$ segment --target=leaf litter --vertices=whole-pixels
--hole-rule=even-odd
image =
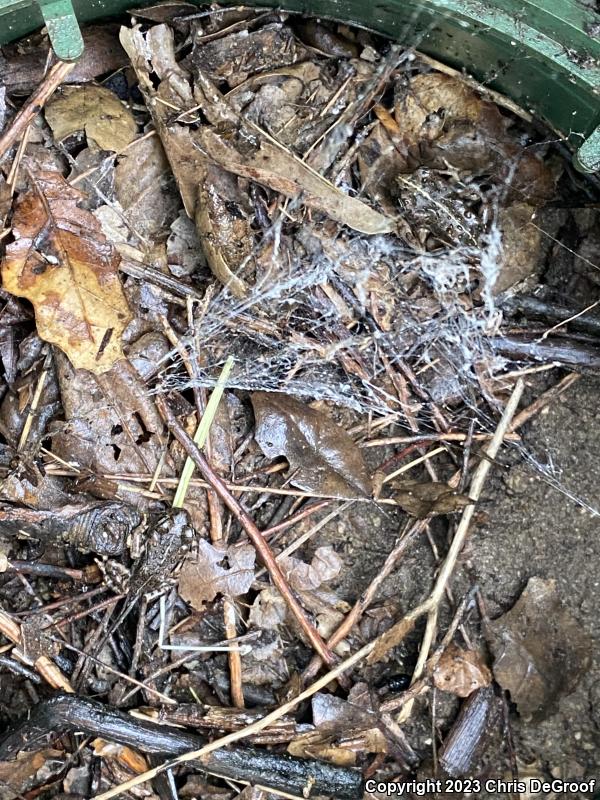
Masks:
[[[453,598],[449,578],[477,558],[477,537],[466,543],[460,562],[451,542],[464,543],[474,504],[486,514],[477,479],[482,463],[498,471],[512,449],[532,462],[519,432],[503,419],[505,446],[493,459],[486,450],[508,396],[521,396],[517,378],[539,368],[559,370],[595,345],[567,321],[559,330],[561,350],[539,350],[557,298],[545,228],[563,194],[573,207],[588,205],[597,189],[573,179],[562,153],[525,121],[458,76],[436,70],[427,58],[352,27],[281,13],[163,3],[108,24],[84,27],[85,57],[51,92],[0,166],[2,273],[0,429],[0,498],[1,542],[0,631],[7,642],[0,663],[12,700],[0,748],[3,799],[49,788],[93,796],[163,796],[163,790],[144,782],[159,735],[168,737],[162,753],[198,752],[210,775],[201,796],[239,797],[228,778],[293,795],[359,798],[365,777],[427,770],[433,720],[444,769],[477,768],[482,754],[504,773],[515,754],[498,743],[499,693],[505,690],[512,729],[548,718],[579,685],[588,666],[590,642],[551,582],[532,577],[514,608],[489,624],[483,597]],[[43,33],[4,50],[0,70],[10,101],[2,110],[5,130],[44,78],[49,45]],[[184,511],[170,509],[193,437],[224,362],[231,355],[235,364],[203,454],[184,490]],[[199,727],[213,740],[228,732],[252,740],[205,757]],[[94,732],[95,740],[79,749],[75,767],[63,726]],[[189,762],[176,777],[179,796],[192,796],[199,779]],[[511,312],[528,293],[539,299],[534,317]],[[561,248],[572,248],[565,224],[548,234]],[[517,416],[518,428],[544,406],[543,397]],[[74,694],[66,724],[57,687]],[[29,723],[33,681],[43,700]],[[412,628],[422,609],[428,614],[427,631]],[[271,711],[275,728],[260,729]],[[319,669],[334,671],[314,684]]]

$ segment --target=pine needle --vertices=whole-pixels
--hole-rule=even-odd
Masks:
[[[213,421],[225,388],[226,383],[234,363],[233,357],[229,355],[221,372],[193,438],[194,442],[199,448],[203,448],[207,440],[209,431]],[[173,508],[182,508],[195,467],[193,460],[187,456],[172,504]]]

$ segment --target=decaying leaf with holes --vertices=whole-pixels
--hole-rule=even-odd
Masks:
[[[436,688],[456,695],[460,697],[467,697],[480,688],[490,685],[492,681],[492,675],[480,654],[476,650],[464,649],[452,643],[444,652],[433,673],[433,681]]]
[[[131,316],[118,274],[120,257],[103,235],[99,224],[92,214],[76,205],[83,195],[68,184],[59,173],[44,172],[32,175],[30,189],[19,198],[15,207],[13,222],[14,242],[8,245],[2,268],[3,288],[16,295],[27,298],[34,304],[38,334],[64,351],[75,367],[102,374],[122,357],[121,336]]]
[[[255,550],[251,545],[232,546],[228,548],[212,545],[203,539],[198,544],[198,555],[191,557],[184,563],[179,576],[179,592],[182,598],[194,608],[201,611],[219,594],[234,597],[248,592],[254,579]]]

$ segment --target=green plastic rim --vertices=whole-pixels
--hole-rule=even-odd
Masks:
[[[546,124],[576,152],[574,163],[581,171],[592,172],[600,169],[600,18],[583,0],[404,0],[376,0],[370,3],[358,0],[247,0],[245,6],[268,6],[359,25],[415,48],[445,64],[465,72],[484,85],[505,95]],[[44,24],[43,7],[29,0],[0,0],[0,44],[19,38]],[[74,13],[79,21],[86,22],[125,12],[133,6],[150,5],[136,0],[73,0]],[[70,58],[80,45],[76,42],[69,48],[70,32],[61,45]],[[71,6],[71,0],[55,0],[51,5]],[[224,4],[239,5],[233,0],[225,0]]]

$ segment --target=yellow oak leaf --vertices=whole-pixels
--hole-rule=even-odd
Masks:
[[[3,286],[8,292],[32,301],[39,336],[61,348],[75,367],[102,374],[122,357],[121,336],[132,316],[118,276],[120,257],[112,245],[104,236],[98,222],[92,214],[76,205],[84,196],[68,184],[60,174],[55,172],[41,172],[31,176],[30,188],[20,196],[15,206],[13,221],[14,242],[8,245],[2,267]]]

